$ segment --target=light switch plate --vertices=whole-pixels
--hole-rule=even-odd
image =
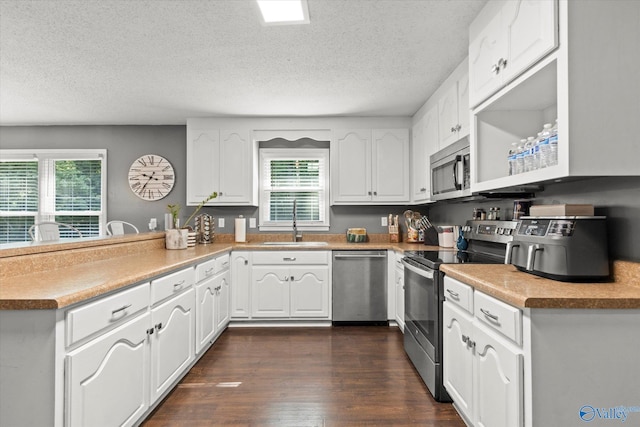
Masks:
[[[224,228],[225,226],[225,219],[223,218],[219,218],[218,221],[218,227],[220,228]]]
[[[388,218],[386,216],[382,216],[384,217],[381,217],[381,226],[386,227],[384,226],[388,226]]]
[[[256,218],[249,218],[249,228],[256,228]]]

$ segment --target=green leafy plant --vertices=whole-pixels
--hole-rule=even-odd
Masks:
[[[213,191],[209,196],[199,203],[194,211],[188,218],[185,222],[182,228],[190,228],[189,223],[193,218],[206,203],[213,199],[217,197],[218,193]],[[178,229],[178,224],[179,214],[182,207],[178,204],[169,204],[167,207],[172,217],[173,227]]]

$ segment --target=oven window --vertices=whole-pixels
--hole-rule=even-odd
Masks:
[[[419,333],[423,335],[430,344],[430,348],[424,348],[429,353],[431,353],[433,348],[437,346],[439,333],[438,330],[438,295],[436,288],[435,280],[424,277],[406,268],[405,269],[405,316],[406,322],[418,329]],[[436,354],[430,354],[435,359]],[[417,337],[419,342],[421,337]]]

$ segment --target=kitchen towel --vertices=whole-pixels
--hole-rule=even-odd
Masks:
[[[240,217],[235,219],[235,242],[243,243],[246,242],[246,218]]]

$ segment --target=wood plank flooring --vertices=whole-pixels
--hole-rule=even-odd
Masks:
[[[464,427],[464,423],[450,404],[435,402],[404,353],[402,333],[396,327],[367,327],[344,326],[325,328],[229,328],[216,342],[142,426],[148,427],[167,426],[275,426],[283,427],[332,426],[401,426]]]

